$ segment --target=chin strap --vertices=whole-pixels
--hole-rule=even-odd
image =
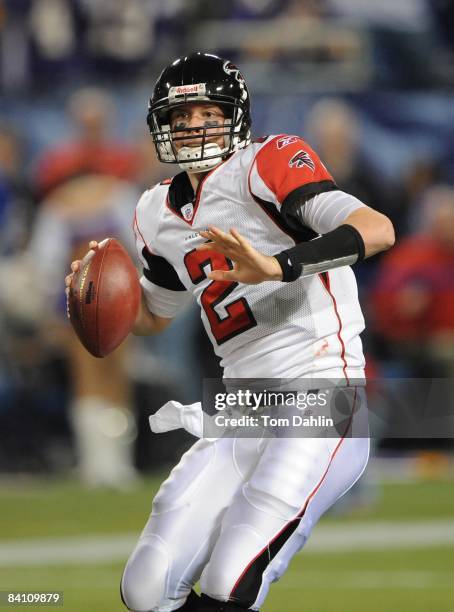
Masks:
[[[216,143],[208,143],[203,149],[204,156],[208,155],[209,159],[201,159],[202,153],[202,147],[183,147],[178,151],[177,160],[179,166],[183,170],[196,173],[210,170],[218,165],[223,161],[223,157],[226,153],[226,149],[221,149]]]

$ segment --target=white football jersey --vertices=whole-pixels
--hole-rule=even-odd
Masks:
[[[364,322],[358,299],[356,281],[351,268],[347,266],[287,283],[271,281],[250,285],[207,279],[207,273],[213,269],[232,269],[232,263],[224,256],[214,251],[196,251],[205,240],[198,232],[214,225],[226,232],[235,227],[258,251],[271,255],[317,236],[316,231],[288,213],[296,201],[302,202],[313,195],[338,189],[328,171],[308,144],[297,136],[279,135],[262,139],[235,153],[205,176],[194,193],[187,174],[183,172],[145,192],[138,203],[134,224],[138,252],[144,266],[144,275],[141,280],[150,310],[160,316],[173,317],[192,292],[200,306],[203,322],[227,378],[290,378],[299,377],[356,379],[364,377],[364,360],[360,336]]]

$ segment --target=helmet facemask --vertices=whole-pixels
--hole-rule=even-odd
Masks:
[[[185,99],[171,105],[167,99],[160,104],[150,105],[147,120],[156,148],[158,159],[164,163],[177,163],[183,170],[194,173],[208,171],[220,164],[228,155],[246,146],[250,141],[250,135],[249,124],[239,103],[222,101],[200,96],[194,97],[185,96]],[[210,125],[208,121],[203,125],[171,130],[170,121],[170,114],[172,110],[192,102],[197,103],[210,102],[219,106],[223,110],[225,117],[223,125]],[[218,143],[206,142],[214,136],[223,137],[225,146],[221,147]],[[192,140],[196,137],[200,139],[200,146],[184,146],[184,141]],[[183,142],[183,146],[177,150],[175,142]],[[183,131],[185,135],[178,134]]]

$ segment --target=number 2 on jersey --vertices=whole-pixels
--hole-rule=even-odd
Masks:
[[[228,316],[221,319],[215,308],[222,303],[234,290],[238,283],[230,281],[211,281],[201,294],[201,303],[209,322],[212,333],[218,345],[222,344],[232,338],[257,325],[256,321],[248,303],[245,298],[239,298],[223,306]],[[211,270],[230,270],[233,266],[230,260],[220,253],[213,251],[198,251],[194,249],[186,254],[184,260],[186,268],[193,283],[198,284],[207,278],[205,267],[210,264]]]

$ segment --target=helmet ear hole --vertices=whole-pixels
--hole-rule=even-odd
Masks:
[[[233,106],[227,105],[220,105],[224,114],[225,119],[228,120],[232,120],[235,113],[235,109]]]
[[[162,124],[166,123],[170,124],[170,110],[160,110],[157,115],[157,119],[158,123]]]

